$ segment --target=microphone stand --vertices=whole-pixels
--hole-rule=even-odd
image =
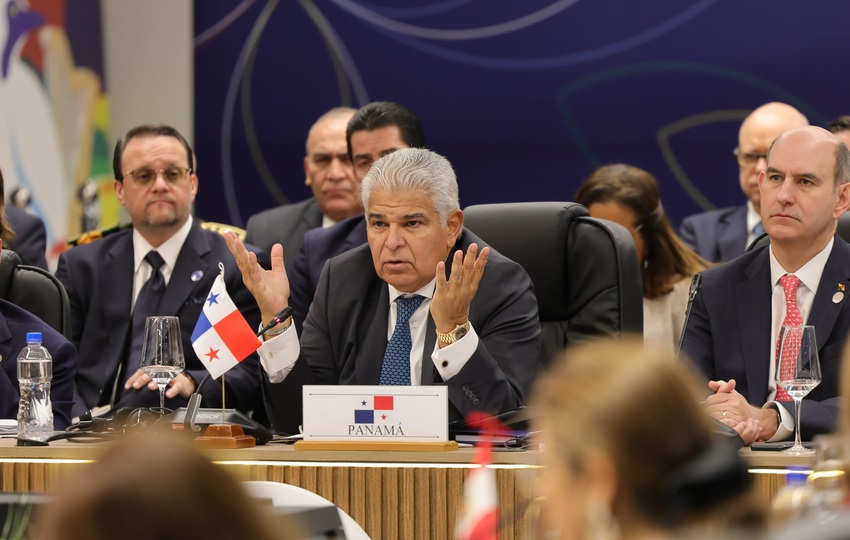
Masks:
[[[690,285],[689,292],[688,301],[685,314],[684,322],[679,341],[676,353],[676,362],[678,363],[681,353],[684,341],[685,334],[689,321],[692,309],[693,303],[699,290],[700,290],[702,282],[702,277],[701,273],[696,273],[693,278]]]
[[[200,391],[210,377],[208,372],[197,387],[195,391],[190,398],[186,408],[183,422],[184,430],[195,432],[200,432],[202,428],[194,423],[201,405],[202,397]],[[287,306],[277,313],[268,324],[263,327],[256,335],[260,337],[273,327],[281,323],[291,316],[293,311],[291,307]]]

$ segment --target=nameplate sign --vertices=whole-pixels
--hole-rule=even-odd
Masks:
[[[448,440],[448,389],[444,386],[394,386],[308,385],[303,387],[303,440],[324,441],[394,441],[417,442],[444,442]]]

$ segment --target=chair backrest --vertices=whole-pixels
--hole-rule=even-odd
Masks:
[[[464,210],[465,226],[502,254],[523,266],[533,281],[538,301],[542,337],[540,361],[545,364],[568,344],[606,335],[618,336],[626,332],[641,334],[643,330],[643,303],[641,274],[632,235],[623,227],[608,221],[591,218],[585,206],[570,202],[529,202],[470,206]]]
[[[11,250],[3,249],[0,253],[0,298],[8,301],[33,314],[66,337],[70,337],[70,308],[68,295],[60,281],[50,272],[34,266],[23,265],[19,256]]]
[[[245,481],[241,483],[250,497],[270,500],[274,507],[310,508],[335,507],[339,514],[345,538],[349,540],[369,540],[369,536],[353,518],[329,500],[317,494],[297,486],[279,482],[265,481]]]

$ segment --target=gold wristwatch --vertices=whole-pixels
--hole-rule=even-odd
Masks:
[[[438,342],[448,344],[454,343],[466,335],[469,331],[471,327],[470,322],[468,321],[463,324],[456,326],[450,333],[443,333],[437,332],[437,336]]]

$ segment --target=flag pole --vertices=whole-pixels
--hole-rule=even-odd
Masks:
[[[221,423],[224,424],[225,422],[225,412],[226,408],[225,399],[225,374],[222,374],[221,377],[222,404],[222,412]]]

